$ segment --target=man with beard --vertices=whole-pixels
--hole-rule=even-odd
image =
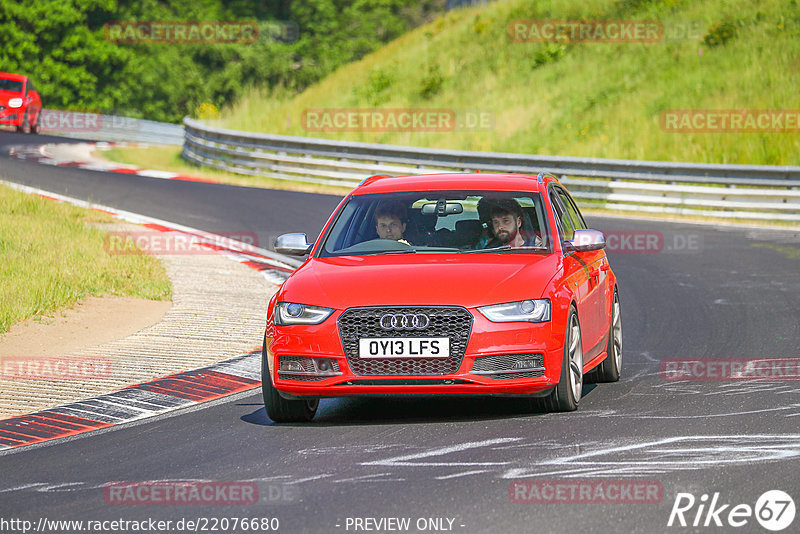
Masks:
[[[486,248],[492,248],[507,245],[512,247],[535,246],[541,246],[541,241],[538,236],[534,236],[530,239],[526,239],[523,233],[523,216],[522,208],[516,200],[512,199],[502,199],[495,202],[492,206],[490,213],[491,227],[495,238],[486,245]]]

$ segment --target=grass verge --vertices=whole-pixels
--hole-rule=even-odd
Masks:
[[[168,301],[171,297],[171,285],[164,268],[157,259],[144,254],[114,255],[107,253],[104,247],[104,232],[90,224],[112,222],[112,218],[105,214],[45,199],[0,185],[0,303],[0,333],[7,331],[11,325],[26,319],[51,314],[60,308],[72,306],[86,296],[116,295]]]

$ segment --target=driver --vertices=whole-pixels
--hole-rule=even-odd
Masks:
[[[487,243],[486,248],[492,248],[504,245],[509,245],[513,247],[534,246],[541,246],[541,241],[535,234],[532,239],[526,239],[523,233],[523,216],[522,208],[516,200],[512,199],[500,199],[493,203],[490,213],[490,225],[495,238]]]
[[[404,206],[401,202],[388,202],[380,205],[375,212],[376,230],[379,238],[395,240],[407,244],[411,244],[402,237],[406,229],[406,210]]]

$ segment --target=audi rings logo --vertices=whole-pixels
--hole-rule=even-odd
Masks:
[[[422,330],[428,327],[430,323],[429,316],[419,313],[417,314],[385,314],[380,319],[380,326],[385,330]]]

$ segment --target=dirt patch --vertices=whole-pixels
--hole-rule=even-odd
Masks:
[[[59,356],[126,337],[160,321],[173,304],[169,301],[156,301],[131,297],[106,296],[102,297],[89,297],[72,308],[56,311],[53,317],[44,317],[38,320],[30,319],[14,325],[4,334],[0,335],[0,357],[16,357]]]

